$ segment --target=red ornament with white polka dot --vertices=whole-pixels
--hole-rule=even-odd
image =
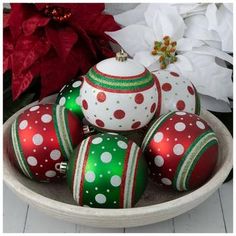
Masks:
[[[179,191],[184,191],[196,188],[205,183],[210,177],[216,165],[218,154],[218,142],[215,134],[206,122],[197,115],[184,112],[170,112],[162,116],[153,123],[143,140],[142,147],[145,153],[152,178],[157,182],[166,186],[170,186]]]
[[[187,79],[175,72],[171,72],[166,70],[161,70],[154,73],[156,75],[155,80],[157,86],[158,94],[160,95],[160,99],[158,101],[158,108],[156,112],[157,119],[161,115],[173,111],[184,111],[197,114],[200,114],[200,102],[198,93],[193,84]]]
[[[61,178],[62,174],[56,168],[56,164],[62,161],[68,160],[73,150],[73,148],[81,142],[83,138],[83,128],[78,118],[65,108],[58,105],[47,104],[43,105],[36,105],[26,110],[21,114],[17,118],[12,125],[10,139],[11,145],[9,145],[10,159],[13,164],[23,173],[28,177],[37,181],[46,182],[54,181]]]
[[[88,73],[84,77],[84,81],[81,90],[80,102],[82,107],[82,112],[89,123],[101,129],[117,131],[129,131],[139,129],[148,124],[151,119],[152,119],[157,108],[158,99],[157,89],[154,82],[153,76],[146,68],[132,60],[127,58],[127,54],[121,52],[117,54],[116,58],[110,58],[102,61],[90,69]]]

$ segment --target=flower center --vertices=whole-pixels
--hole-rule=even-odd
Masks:
[[[161,67],[161,69],[165,69],[168,65],[177,61],[177,57],[175,56],[176,50],[177,41],[172,41],[170,37],[169,36],[165,36],[162,41],[155,41],[154,43],[154,47],[151,53],[153,56],[160,55],[159,60]]]
[[[65,22],[71,17],[71,10],[66,8],[61,7],[53,6],[46,5],[45,9],[44,10],[44,14],[47,16],[60,23]]]

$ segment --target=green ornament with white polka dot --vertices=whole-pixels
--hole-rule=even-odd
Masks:
[[[56,103],[68,109],[80,118],[82,119],[84,117],[80,104],[80,88],[82,84],[82,80],[80,79],[78,80],[73,80],[69,83],[65,85],[64,86],[60,91],[56,99]]]
[[[144,191],[147,184],[147,178],[148,174],[147,170],[147,166],[141,150],[136,143],[120,135],[112,133],[104,133],[91,136],[84,140],[75,150],[67,166],[67,180],[73,194],[73,197],[78,205],[97,208],[128,208],[132,207],[137,203]]]

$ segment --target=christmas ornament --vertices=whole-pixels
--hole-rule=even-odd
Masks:
[[[99,128],[107,130],[124,131],[136,130],[146,125],[152,118],[157,108],[157,104],[159,100],[156,87],[154,83],[153,75],[146,69],[132,60],[127,58],[127,54],[122,51],[116,54],[116,58],[112,58],[102,61],[90,69],[84,78],[83,84],[81,88],[81,101],[83,114],[90,123]]]
[[[161,94],[161,98],[159,101],[158,109],[156,113],[157,119],[161,115],[167,113],[171,111],[184,111],[192,113],[200,114],[200,102],[198,93],[194,86],[188,79],[184,78],[176,72],[170,72],[166,70],[161,70],[156,72],[155,73],[156,77],[155,78],[156,86],[157,84],[158,94]]]
[[[80,104],[79,105],[80,88],[82,84],[82,81],[80,80],[72,80],[71,82],[65,85],[64,86],[60,91],[57,97],[56,102],[58,104],[65,107],[75,114],[81,119],[84,117],[82,112]]]
[[[26,110],[21,114],[17,118],[12,125],[10,139],[11,145],[9,145],[10,157],[11,160],[16,167],[28,177],[35,180],[45,182],[53,181],[62,177],[62,174],[54,168],[56,164],[66,160],[70,157],[74,147],[82,141],[84,134],[83,128],[78,118],[65,108],[58,105],[47,104],[43,105],[40,104],[32,107]]]
[[[73,153],[68,165],[65,163],[60,163],[60,169],[67,172],[67,181],[73,194],[73,196],[78,205],[99,208],[128,208],[134,206],[141,196],[145,189],[147,182],[147,165],[142,155],[142,151],[133,141],[129,140],[125,137],[112,133],[104,133],[91,136],[84,140]]]
[[[166,186],[171,186],[179,191],[183,191],[193,189],[202,185],[209,179],[216,164],[218,153],[218,142],[214,132],[205,121],[198,116],[194,114],[183,112],[171,112],[161,116],[152,126],[151,126],[144,139],[142,144],[142,148],[145,152],[152,178],[156,181]]]

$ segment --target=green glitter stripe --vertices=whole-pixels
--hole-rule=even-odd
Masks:
[[[72,144],[70,138],[69,139],[68,128],[66,122],[66,111],[64,107],[58,106],[56,108],[56,112],[57,126],[59,133],[60,137],[60,141],[62,144],[66,155],[65,156],[68,160],[70,155],[73,150]]]
[[[194,141],[190,146],[186,152],[184,156],[181,160],[178,166],[174,177],[173,184],[176,189],[182,191],[180,190],[184,190],[179,186],[184,185],[186,184],[184,183],[183,183],[185,175],[187,174],[187,170],[196,156],[201,151],[201,147],[202,147],[204,143],[208,142],[209,139],[213,137],[214,138],[215,138],[215,134],[210,130],[208,130],[208,131],[199,136],[198,138],[194,140]],[[183,167],[183,171],[182,169]]]
[[[54,126],[56,133],[56,135],[58,139],[60,147],[64,157],[67,157],[67,154],[64,148],[63,142],[61,138],[61,136],[59,130],[57,118],[57,105],[54,105],[53,108],[53,118]]]
[[[144,138],[143,142],[141,146],[142,150],[144,150],[152,138],[153,138],[154,134],[158,128],[162,125],[165,120],[172,116],[175,112],[172,112],[168,113],[164,115],[163,115],[157,119],[155,123],[152,124],[154,125],[152,125]]]
[[[148,72],[146,76],[133,80],[125,80],[110,78],[104,77],[103,75],[97,74],[92,68],[88,73],[88,77],[91,82],[95,84],[99,84],[101,86],[105,88],[111,89],[124,90],[135,90],[146,87],[151,86],[154,84],[154,81],[152,76],[150,72]]]
[[[208,142],[202,149],[195,159],[193,161],[192,165],[191,165],[189,170],[188,173],[185,183],[185,186],[184,186],[187,191],[189,188],[189,180],[195,166],[203,153],[209,148],[218,143],[216,137],[212,137],[209,141],[208,139]]]
[[[132,201],[132,183],[134,179],[134,167],[136,162],[135,162],[138,151],[138,146],[134,144],[133,143],[134,147],[133,155],[130,157],[128,157],[133,159],[129,162],[128,163],[127,174],[129,173],[131,173],[127,176],[126,174],[126,180],[128,176],[128,178],[128,182],[126,183],[127,189],[127,194],[125,198],[126,199],[125,203],[125,207],[127,208],[131,207]],[[130,154],[132,154],[131,152]],[[129,164],[130,162],[130,166]],[[128,171],[129,170],[131,171]]]
[[[82,176],[82,170],[85,156],[86,150],[88,144],[89,138],[88,138],[82,142],[80,148],[77,158],[75,170],[74,180],[75,180],[74,184],[73,189],[74,198],[79,205],[80,195],[80,187]]]
[[[68,115],[66,109],[64,109],[65,124],[65,127],[66,131],[65,129],[68,138],[69,146],[69,150],[70,154],[69,153],[68,160],[69,158],[71,153],[73,150],[73,145],[71,135],[69,133],[70,129],[69,128]]]
[[[33,176],[24,157],[24,156],[19,139],[18,133],[17,131],[18,123],[18,119],[16,119],[14,123],[12,125],[12,134],[13,148],[14,148],[18,163],[21,169],[25,175],[32,179],[33,179]]]

